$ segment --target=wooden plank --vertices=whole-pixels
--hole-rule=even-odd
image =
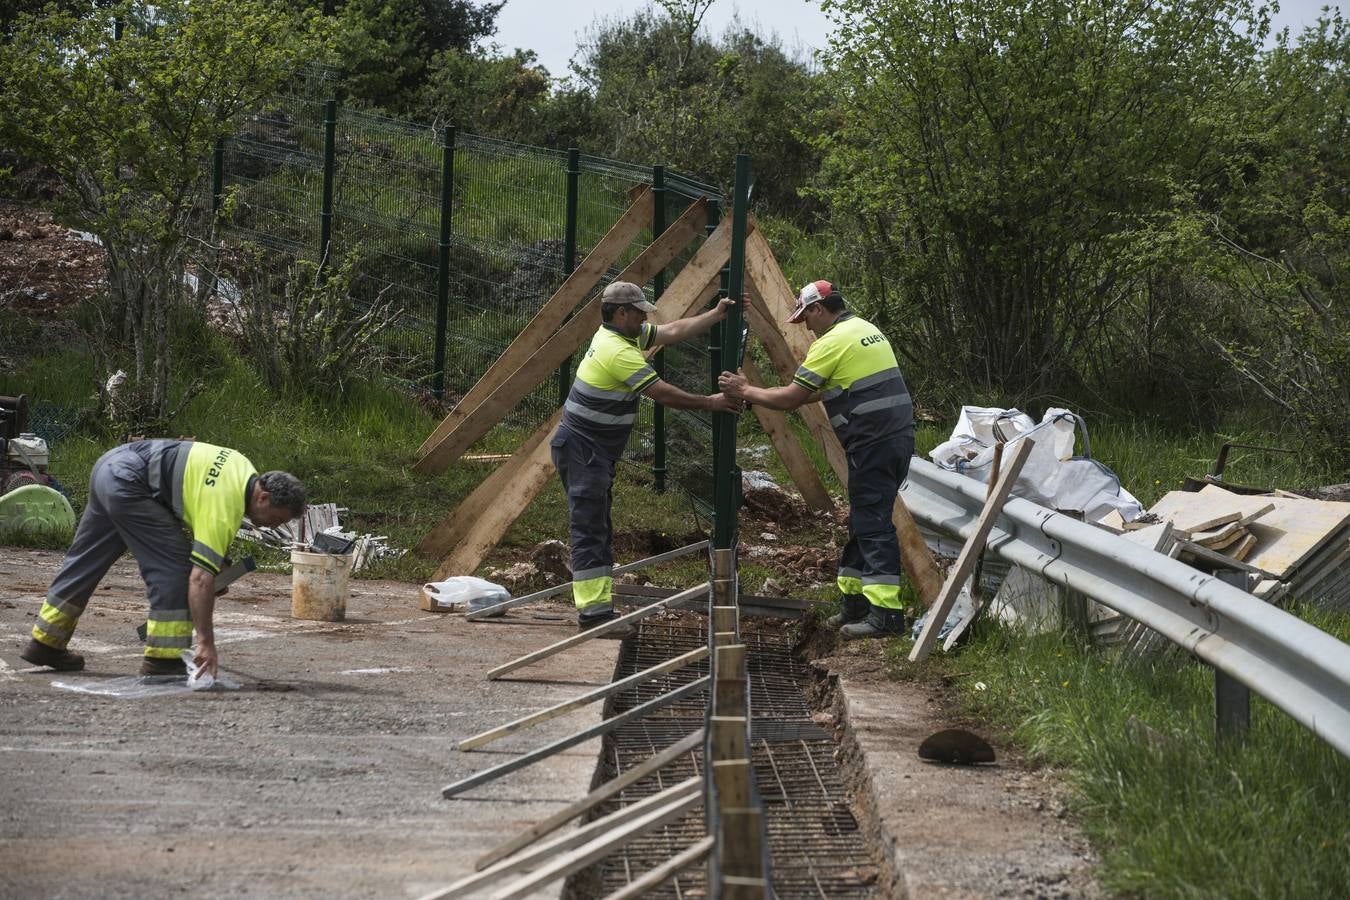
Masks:
[[[731,807],[723,805],[719,812],[722,834],[720,850],[721,875],[725,884],[728,877],[759,879],[764,875],[763,864],[765,833],[765,823],[762,809],[758,807]]]
[[[543,721],[547,721],[631,687],[680,669],[708,657],[710,652],[707,646],[698,648],[596,689],[569,700],[536,712],[461,741],[457,748],[461,751],[471,750]]]
[[[629,207],[489,369],[450,412],[418,449],[419,462],[413,469],[424,474],[444,471],[445,466],[432,463],[427,458],[448,433],[511,373],[515,371],[562,323],[591,290],[613,263],[642,231],[650,225],[654,203],[651,190],[644,190],[637,200]]]
[[[481,870],[454,883],[430,896],[447,899],[463,896],[484,885],[532,868],[551,857],[584,844],[622,823],[640,818],[677,800],[701,793],[701,779],[694,777],[686,780],[666,790],[621,808],[613,813],[540,845],[528,852]]]
[[[715,842],[715,837],[707,836],[672,858],[645,873],[622,888],[606,896],[603,900],[634,900],[643,896],[670,878],[690,867],[704,861],[708,856]]]
[[[434,576],[437,581],[455,574],[472,573],[547,482],[553,468],[547,440],[562,415],[559,409],[549,421],[531,436],[518,452],[512,469],[504,473],[500,469],[471,494],[472,504],[467,500],[430,533],[419,546],[427,555],[448,552]],[[684,296],[673,298],[669,289],[662,299],[666,304],[651,316],[658,324],[685,317],[718,293],[720,281],[720,266],[701,290],[684,291]],[[660,349],[655,347],[647,351],[648,358]]]
[[[658,312],[674,306],[681,314],[661,320],[668,321],[684,317],[691,310],[691,301],[703,294],[711,279],[718,278],[720,288],[720,271],[730,260],[731,218],[727,216],[706,239],[690,260],[685,264],[666,288],[657,304]]]
[[[466,614],[465,618],[471,621],[500,614],[510,609],[538,600],[564,593],[572,588],[573,582],[569,581],[562,584],[549,587],[524,596],[505,601]],[[685,556],[706,549],[709,544],[706,540],[612,568],[612,574],[617,575],[639,570],[645,567]]]
[[[750,281],[748,318],[784,382],[790,381],[809,348],[806,329],[792,326],[782,328],[795,300],[762,235],[752,230],[747,239],[746,263]],[[942,577],[912,517],[898,494],[892,512],[892,521],[896,528],[904,568],[925,607],[931,607],[941,589]],[[819,444],[841,484],[847,489],[847,457],[830,424],[822,404],[813,401],[798,409],[809,431]]]
[[[950,630],[943,646],[944,651],[950,651],[979,616],[986,603],[980,584],[984,555],[983,549],[976,562],[971,580],[973,602],[971,612]],[[986,495],[987,502],[996,484],[1005,444],[1002,440],[994,445],[988,477]]]
[[[710,677],[705,676],[699,679],[550,744],[524,754],[517,758],[474,774],[442,788],[442,796],[448,798],[511,773],[592,738],[605,734],[630,722],[639,720],[655,711],[681,699],[697,694],[707,689],[711,683]]]
[[[719,606],[712,607],[713,621],[712,631],[717,632],[729,632],[733,633],[737,630],[738,620],[738,606]]]
[[[628,787],[660,770],[687,753],[702,746],[705,731],[700,727],[693,732],[646,760],[638,766],[629,769],[592,791],[585,797],[571,804],[485,854],[476,861],[475,868],[481,870],[513,854],[612,797]]]
[[[663,600],[618,617],[511,661],[495,668],[486,675],[489,680],[495,680],[505,674],[594,639],[607,632],[616,630],[637,622],[675,603],[708,592],[709,584],[705,583]]]
[[[785,413],[754,403],[752,409],[808,508],[817,511],[834,511],[834,504],[809,458],[791,430]],[[743,370],[750,384],[757,387],[765,386],[764,379],[749,356],[744,359]]]
[[[598,297],[588,304],[542,344],[519,368],[505,377],[497,388],[471,411],[466,414],[419,465],[425,463],[438,466],[440,470],[457,460],[476,442],[490,431],[532,391],[544,382],[554,377],[562,363],[582,350],[595,335],[601,324],[600,301]]]
[[[519,485],[536,462],[535,454],[541,447],[547,452],[547,438],[556,426],[561,414],[561,410],[527,439],[512,457],[493,471],[453,510],[424,536],[414,550],[424,556],[443,556],[459,545],[473,532],[482,530],[479,526],[480,521],[494,509],[500,508],[503,497],[509,497],[513,486]],[[442,562],[433,580],[441,580],[449,575],[472,573],[478,564],[457,570]]]
[[[508,476],[499,477],[500,470],[484,481],[451,516],[458,518],[445,529],[452,535],[460,535],[438,567],[433,580],[438,581],[457,574],[473,573],[551,476],[554,470],[548,440],[561,416],[561,408],[529,438],[519,453],[521,460]]]
[[[927,658],[936,640],[938,632],[954,605],[961,587],[970,575],[1003,506],[1011,491],[1016,478],[1020,472],[1034,443],[1031,438],[1022,438],[1013,445],[1011,455],[1006,461],[996,488],[988,497],[973,533],[965,543],[934,604],[929,608],[927,621],[908,657],[911,662]]]
[[[752,768],[749,759],[713,761],[711,768],[712,776],[717,788],[718,803],[722,807],[748,807],[751,799]]]
[[[709,717],[710,734],[708,763],[719,760],[747,758],[749,756],[747,722],[745,715],[715,715]]]
[[[562,363],[581,349],[600,326],[600,300],[597,296],[580,312],[544,341],[535,352],[521,361],[518,368],[505,376],[493,375],[500,382],[476,407],[468,408],[469,394],[457,405],[458,419],[441,436],[436,446],[418,462],[422,466],[448,464],[461,457],[468,448],[490,430],[533,389],[550,378]],[[691,205],[679,219],[616,276],[615,280],[643,284],[672,261],[695,238],[702,235],[707,219],[706,201],[700,200]]]
[[[746,674],[746,648],[744,644],[729,644],[716,646],[715,664],[713,668],[715,679],[712,715],[717,716],[748,716],[748,686]]]
[[[648,832],[682,818],[703,803],[702,795],[696,793],[690,796],[682,797],[639,818],[616,828],[544,866],[538,870],[503,887],[491,895],[494,900],[514,900],[528,895],[542,886],[565,876],[607,856],[615,849]]]

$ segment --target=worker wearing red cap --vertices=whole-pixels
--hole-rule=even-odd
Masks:
[[[914,446],[913,408],[911,398],[887,338],[878,328],[847,309],[843,295],[827,280],[808,283],[801,291],[788,323],[803,323],[817,336],[790,384],[773,388],[751,387],[741,373],[722,372],[718,383],[725,395],[780,410],[791,410],[818,399],[823,401],[833,428],[848,456],[849,538],[841,556],[837,582],[843,598],[843,612],[830,620],[846,639],[902,634],[906,617],[898,594],[902,561],[891,515],[897,493],[907,474]]]
[[[647,315],[656,309],[637,284],[616,281],[605,288],[601,297],[601,325],[580,364],[564,407],[560,424],[550,444],[552,459],[562,481],[568,502],[574,601],[578,610],[579,630],[588,630],[615,617],[612,605],[612,555],[611,490],[616,462],[627,445],[643,395],[668,407],[739,413],[742,404],[719,393],[705,396],[688,393],[661,379],[642,353],[702,334],[724,318],[733,301],[726,298],[704,313],[657,326],[647,321]]]

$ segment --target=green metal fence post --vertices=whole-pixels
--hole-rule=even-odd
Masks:
[[[219,211],[222,203],[225,139],[220,137],[214,146],[212,172],[212,210],[213,218]]]
[[[653,433],[654,457],[652,471],[656,493],[664,493],[666,485],[666,432],[665,409],[661,404],[653,404]],[[654,242],[666,229],[664,166],[654,165],[652,171],[652,191],[654,203],[652,238]],[[654,300],[659,300],[664,291],[665,281],[664,267],[653,275],[653,288]],[[665,353],[662,349],[655,354],[653,361],[658,378],[665,379]]]
[[[563,272],[564,277],[570,276],[575,269],[576,257],[578,206],[578,193],[580,169],[578,148],[568,148],[566,176],[566,213],[564,239]],[[570,388],[570,375],[572,358],[570,356],[560,364],[558,372],[558,402],[560,406],[565,404]]]
[[[438,252],[437,299],[432,388],[434,396],[439,400],[444,398],[445,370],[445,353],[447,334],[449,298],[449,271],[453,184],[453,168],[456,131],[454,126],[448,126],[443,130],[442,153],[442,172],[440,226]]]
[[[319,271],[321,275],[328,262],[332,232],[334,179],[335,173],[335,136],[337,100],[330,99],[325,102],[324,135],[324,169],[320,221]]]
[[[737,301],[721,324],[722,335],[720,364],[723,370],[736,372],[741,363],[740,355],[743,326],[742,296],[744,292],[745,248],[748,215],[749,155],[741,153],[736,158],[732,218],[731,253],[725,284],[728,295]],[[740,472],[735,461],[737,416],[729,413],[714,413],[714,485],[715,515],[713,548],[728,549],[735,547],[740,488]]]

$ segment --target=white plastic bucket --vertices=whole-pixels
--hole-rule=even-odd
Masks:
[[[306,552],[295,550],[291,554],[292,570],[292,618],[325,621],[340,621],[344,619],[349,591],[349,577],[353,556]]]

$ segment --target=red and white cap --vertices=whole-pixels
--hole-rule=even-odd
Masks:
[[[819,280],[807,284],[801,289],[792,313],[787,320],[788,323],[801,323],[805,310],[811,304],[822,301],[836,292],[831,282],[824,280]]]

